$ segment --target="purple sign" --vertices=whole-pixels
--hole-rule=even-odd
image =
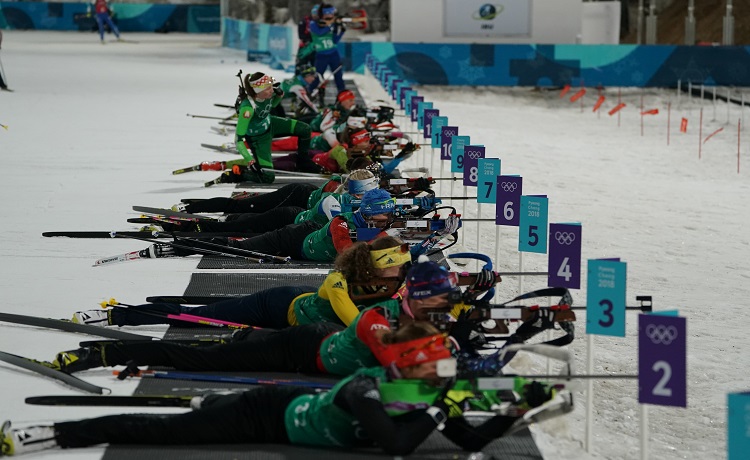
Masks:
[[[412,97],[411,102],[410,112],[411,116],[411,121],[413,122],[417,122],[418,118],[418,105],[419,103],[424,101],[424,97],[420,96],[414,96],[416,97]]]
[[[687,407],[686,357],[687,353],[686,344],[686,318],[653,314],[640,314],[639,319],[638,360],[639,390],[639,403],[644,404],[650,404],[683,407]]]
[[[432,118],[439,115],[439,109],[426,109],[422,112],[424,112],[424,120],[423,133],[423,137],[427,139],[431,139],[432,137],[431,128],[432,130]]]
[[[440,152],[441,160],[451,160],[452,137],[458,135],[458,127],[454,126],[442,126],[441,129],[441,141]]]
[[[397,93],[398,85],[403,82],[403,81],[404,80],[396,78],[398,79],[394,79],[389,89],[390,94],[392,99],[397,100]]]
[[[581,239],[582,227],[579,223],[569,224],[554,223],[549,226],[548,287],[564,287],[574,289],[580,289],[581,273]]]
[[[522,190],[522,177],[518,176],[499,175],[497,179],[497,185],[496,190],[497,194],[496,205],[496,225],[515,226],[519,226],[520,222],[520,217],[519,213]]]
[[[478,160],[481,158],[485,158],[485,147],[481,146],[468,145],[464,147],[464,159],[463,182],[463,186],[469,186],[476,187],[478,179]]]

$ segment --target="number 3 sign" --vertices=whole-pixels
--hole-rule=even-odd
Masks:
[[[686,360],[686,319],[681,317],[650,314],[640,314],[639,319],[639,346],[638,350],[639,364],[639,402],[643,404],[650,404],[687,407]]]
[[[593,334],[625,337],[626,263],[614,259],[588,260],[586,324],[586,333]]]

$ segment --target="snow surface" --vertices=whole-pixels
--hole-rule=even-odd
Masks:
[[[527,89],[421,87],[419,91],[476,142],[487,145],[488,155],[502,158],[503,173],[524,175],[524,193],[549,195],[550,222],[583,222],[583,258],[620,257],[628,263],[628,304],[639,294],[653,295],[656,309],[677,309],[688,318],[688,409],[649,407],[651,459],[725,458],[726,393],[748,390],[748,341],[745,328],[750,316],[743,303],[750,295],[750,244],[745,227],[750,221],[746,202],[750,194],[747,160],[737,174],[737,120],[743,116],[738,107],[691,100],[666,91],[622,91],[627,106],[620,118],[591,113],[592,89],[584,99],[585,110],[552,92],[537,92]],[[100,43],[96,34],[6,31],[0,57],[14,93],[0,92],[0,123],[10,127],[0,131],[1,175],[4,206],[0,232],[2,311],[62,319],[112,297],[126,303],[141,303],[146,295],[181,294],[198,262],[195,258],[138,261],[107,267],[91,267],[95,259],[147,247],[140,241],[41,238],[42,231],[133,229],[124,219],[137,216],[131,205],[167,207],[186,197],[229,196],[230,186],[201,187],[217,173],[169,174],[173,169],[229,156],[200,148],[199,143],[220,143],[227,140],[210,131],[211,120],[187,118],[185,114],[227,116],[215,103],[232,104],[236,94],[236,71],[269,70],[244,61],[243,53],[221,48],[218,36],[131,34],[126,37],[140,43]],[[609,380],[595,383],[593,452],[583,450],[585,394],[579,393],[575,413],[535,428],[535,436],[547,459],[639,458],[637,387],[634,381]],[[71,389],[0,363],[0,418],[20,423],[88,417],[122,411],[115,409],[26,406],[25,396],[76,393]],[[76,348],[87,337],[1,323],[0,350],[50,361],[58,351]],[[637,373],[636,314],[628,313],[627,338],[596,338],[596,373]],[[501,271],[518,271],[517,230],[502,226],[496,264]],[[131,394],[137,383],[116,381],[106,369],[79,374],[87,380],[111,388],[115,394]],[[579,371],[585,370],[585,315],[579,312],[578,337],[571,346]],[[34,457],[100,458],[103,447],[82,450],[50,451]],[[382,91],[371,78],[354,75],[369,101],[382,97]],[[479,251],[495,254],[495,231],[488,226],[479,233]],[[702,159],[698,159],[698,113],[704,107],[703,138],[720,127],[725,129],[703,145]],[[524,254],[523,270],[546,271],[546,256]],[[544,364],[524,355],[512,363],[518,370],[545,371]],[[517,278],[506,278],[498,296],[507,300],[520,291]],[[643,137],[637,108],[645,95],[644,108],[660,108],[661,114],[646,117]],[[468,224],[463,245],[476,250],[477,228]],[[667,102],[672,101],[671,146],[666,145]],[[546,279],[526,278],[523,290],[544,287]],[[689,118],[689,134],[677,133],[677,119]],[[613,106],[617,90],[607,89],[606,111]],[[469,217],[475,216],[477,206],[456,204]],[[159,336],[164,327],[130,328]],[[585,304],[585,289],[573,293],[578,305]],[[440,193],[446,195],[463,193],[445,184]],[[750,155],[746,141],[741,154]],[[435,161],[433,176],[441,170]],[[135,408],[133,412],[160,411]]]

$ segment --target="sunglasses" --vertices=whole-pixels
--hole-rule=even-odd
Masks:
[[[323,16],[322,19],[328,21],[328,20],[332,20],[336,18],[333,16]]]

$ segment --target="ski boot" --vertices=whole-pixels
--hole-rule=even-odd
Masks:
[[[177,255],[175,250],[172,246],[168,244],[156,243],[143,250],[139,251],[139,256],[143,258],[153,258],[176,257]]]
[[[304,154],[297,153],[296,167],[298,171],[309,173],[321,174],[325,173],[325,169],[316,163],[312,161],[308,155]]]
[[[75,312],[72,318],[72,323],[81,324],[105,327],[111,325],[109,314],[109,310],[99,309],[101,310],[90,310]]]
[[[187,209],[187,204],[182,202],[176,204],[171,207],[171,210],[178,212],[188,212]]]
[[[0,457],[5,456],[11,456],[53,448],[58,446],[53,426],[31,426],[24,428],[11,429],[11,421],[5,421],[0,428]]]
[[[58,367],[61,371],[69,374],[93,368],[105,366],[100,347],[85,347],[74,350],[66,351],[58,353],[52,364]]]

